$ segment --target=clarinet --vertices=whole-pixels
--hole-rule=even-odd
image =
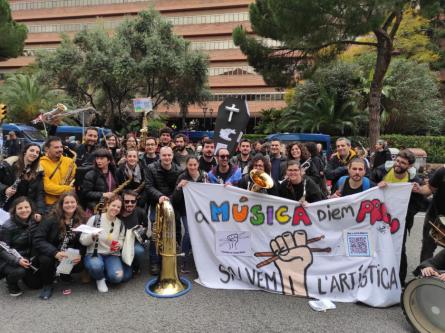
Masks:
[[[105,199],[106,198],[102,197],[99,202],[97,206],[97,210],[94,221],[93,226],[96,228],[100,228],[101,222],[101,218],[102,212],[104,208],[105,203]],[[92,257],[97,257],[98,255],[99,235],[97,235],[96,238]]]
[[[61,252],[65,252],[67,250],[69,241],[71,240],[72,234],[72,230],[73,220],[71,217],[70,222],[67,227],[69,228],[65,230],[67,231],[66,232],[63,240],[62,245],[60,249]]]
[[[11,186],[10,187],[15,190],[17,190],[19,184],[21,183],[22,179],[21,179],[23,175],[24,175],[30,171],[30,168],[28,167],[26,168],[25,168],[15,180]],[[5,199],[0,208],[3,208],[14,195],[10,197],[9,197],[5,195],[6,198]]]
[[[20,260],[25,258],[16,250],[7,245],[5,242],[1,241],[0,242],[0,248],[2,248],[2,249],[16,258]],[[35,272],[39,271],[38,270],[38,268],[37,268],[31,264],[29,267],[30,268]]]
[[[18,186],[21,181],[20,177],[18,177],[10,187],[16,191]],[[3,208],[13,196],[10,196],[10,197],[5,194],[5,199],[2,204],[1,208]]]

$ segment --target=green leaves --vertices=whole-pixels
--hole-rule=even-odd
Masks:
[[[38,65],[44,77],[56,87],[63,88],[81,103],[90,103],[102,112],[102,119],[109,126],[113,128],[122,126],[122,115],[132,108],[131,97],[151,97],[155,108],[162,103],[179,103],[186,108],[189,104],[202,102],[208,98],[207,83],[207,73],[208,59],[203,54],[190,50],[188,41],[173,34],[171,24],[161,18],[159,13],[152,9],[139,13],[136,17],[122,23],[111,37],[103,28],[79,32],[72,41],[66,37],[55,53],[38,55]]]
[[[27,36],[27,29],[25,25],[19,24],[12,20],[11,13],[8,1],[4,0],[0,0],[0,61],[9,58],[13,58],[17,57],[23,52],[24,42]]]

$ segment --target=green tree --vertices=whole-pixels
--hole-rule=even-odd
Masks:
[[[24,43],[27,36],[27,29],[25,25],[19,24],[12,20],[11,12],[9,4],[7,0],[0,0],[0,61],[5,60],[9,58],[14,58],[18,56],[22,53],[24,47]]]
[[[431,22],[411,8],[410,8],[404,12],[404,17],[400,24],[400,26],[394,39],[394,52],[397,56],[409,59],[421,63],[427,63],[431,64],[436,62],[441,58],[433,42],[428,35],[431,28]],[[372,52],[372,47],[360,45],[351,45],[341,56],[342,59],[348,59]],[[358,38],[358,40],[371,42],[375,42],[375,37],[371,36]]]
[[[115,34],[110,37],[102,27],[92,31],[80,31],[72,41],[65,37],[56,52],[37,55],[37,61],[44,81],[49,82],[55,87],[63,89],[80,103],[88,103],[100,110],[107,125],[113,129],[121,128],[123,115],[132,109],[131,97],[152,97],[154,109],[161,104],[179,102],[183,107],[204,100],[206,96],[207,72],[207,58],[200,53],[191,50],[189,42],[173,34],[172,25],[163,19],[157,11],[150,10],[141,12],[134,19],[125,21],[116,30]]]
[[[51,110],[58,102],[66,103],[70,100],[60,91],[50,90],[47,86],[40,84],[37,80],[36,76],[32,76],[23,74],[15,74],[8,78],[1,87],[0,92],[0,98],[4,103],[8,105],[8,112],[7,116],[8,120],[12,122],[27,123],[36,118],[41,111],[45,112]]]
[[[282,131],[282,129],[279,125],[282,115],[285,110],[281,109],[270,108],[265,110],[261,111],[262,116],[259,123],[255,128],[255,132],[265,134],[270,134]]]
[[[170,103],[179,102],[184,126],[187,113],[188,105],[195,103],[201,103],[207,100],[210,95],[207,85],[207,76],[208,60],[207,56],[200,52],[191,50],[189,42],[173,33],[171,24],[163,19],[158,12],[152,9],[140,13],[135,19],[126,21],[117,29],[117,33],[126,43],[128,49],[136,63],[137,71],[138,91],[140,95],[152,97],[155,108],[163,102]]]
[[[102,117],[99,121],[114,129],[117,125],[117,121],[123,117],[123,110],[137,85],[133,78],[136,76],[135,62],[118,36],[109,37],[105,30],[99,28],[91,31],[84,30],[78,33],[72,41],[65,37],[56,52],[37,55],[37,64],[41,71],[41,78],[55,87],[63,89],[80,103],[89,103],[96,108],[102,108]]]
[[[281,42],[280,47],[269,47],[248,34],[241,26],[235,29],[233,33],[235,44],[240,46],[241,50],[247,55],[249,63],[259,71],[267,82],[274,85],[287,86],[292,83],[300,65],[310,65],[344,50],[346,46],[355,44],[360,45],[367,45],[373,47],[377,56],[375,64],[368,102],[369,114],[369,127],[370,145],[374,146],[380,134],[380,101],[383,82],[393,55],[395,37],[403,18],[404,10],[411,5],[417,6],[417,1],[383,0],[367,0],[363,1],[347,0],[315,0],[311,1],[297,0],[256,0],[250,7],[250,18],[253,32],[260,36]],[[419,0],[422,10],[427,9],[436,4],[435,0]],[[356,38],[368,34],[374,34],[376,42],[361,41]]]

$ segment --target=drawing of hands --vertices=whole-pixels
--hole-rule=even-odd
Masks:
[[[270,246],[274,255],[278,257],[274,262],[280,273],[283,289],[283,294],[287,295],[308,296],[306,282],[306,274],[307,268],[313,263],[313,257],[310,249],[307,245],[307,233],[303,230],[298,230],[293,233],[289,232],[285,232],[281,235],[270,241]]]

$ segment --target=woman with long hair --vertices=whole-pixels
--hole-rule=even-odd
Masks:
[[[6,277],[8,291],[11,296],[20,296],[23,292],[18,283],[22,279],[27,286],[34,289],[40,287],[40,283],[38,275],[34,275],[32,270],[30,258],[31,258],[32,238],[37,225],[33,217],[33,203],[26,197],[22,196],[15,199],[12,203],[10,209],[10,218],[4,224],[0,226],[0,261],[0,277]],[[14,255],[13,251],[16,251]]]
[[[121,250],[123,245],[125,234],[125,228],[121,220],[117,217],[121,210],[122,204],[122,198],[114,193],[110,198],[106,207],[106,212],[97,216],[93,216],[88,220],[87,225],[100,228],[102,230],[97,234],[92,234],[82,233],[80,237],[81,244],[87,247],[84,262],[85,268],[93,279],[96,280],[97,287],[99,292],[108,292],[108,287],[106,281],[115,284],[127,281],[132,277],[132,269],[121,261]]]
[[[174,192],[173,191],[172,202],[173,204],[180,213],[181,218],[184,228],[184,233],[182,241],[182,251],[186,256],[183,263],[188,263],[192,251],[185,205],[183,189],[189,182],[198,182],[203,183],[207,182],[207,173],[199,169],[199,159],[195,156],[188,156],[186,160],[186,169],[179,175]],[[185,265],[181,268],[185,274]]]
[[[116,171],[116,175],[117,181],[119,185],[131,178],[131,182],[127,185],[125,189],[137,191],[138,195],[138,207],[144,207],[147,201],[147,197],[145,191],[144,183],[145,177],[145,171],[142,163],[139,159],[138,152],[136,148],[131,148],[126,150],[125,157],[125,163],[121,164]]]
[[[85,223],[85,214],[79,203],[79,200],[74,192],[69,192],[61,195],[49,215],[46,216],[35,232],[33,240],[33,248],[36,253],[40,267],[43,286],[40,297],[45,300],[49,299],[52,295],[53,290],[52,285],[55,277],[56,265],[69,256],[68,253],[72,249],[79,251],[79,255],[70,261],[74,264],[73,272],[79,272],[81,268],[81,255],[80,257],[81,246],[79,239],[80,235],[72,230],[80,225]],[[68,274],[61,274],[61,279],[68,282],[70,275]]]
[[[265,173],[270,176],[271,174],[271,164],[269,159],[260,153],[254,156],[251,161],[248,168],[248,172],[244,175],[241,180],[238,184],[238,187],[249,190],[252,190],[255,184],[250,177],[250,172],[254,169]],[[272,195],[278,195],[278,188],[275,182],[272,188],[268,189],[263,188],[259,189],[259,193],[266,193]]]
[[[107,148],[111,153],[113,157],[114,162],[117,163],[121,158],[122,157],[121,152],[121,148],[118,136],[115,134],[111,133],[107,135],[106,135],[104,140],[101,141],[101,143],[102,147]]]
[[[26,145],[18,156],[12,156],[4,160],[0,165],[0,205],[4,210],[8,211],[14,199],[22,196],[26,196],[34,201],[37,207],[36,220],[40,221],[42,215],[45,211],[43,180],[43,169],[39,166],[41,148],[36,144],[32,143]]]

